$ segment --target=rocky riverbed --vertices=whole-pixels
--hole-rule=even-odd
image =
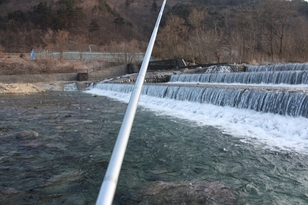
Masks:
[[[0,164],[0,204],[72,204],[77,205],[94,204],[108,163],[116,135],[125,111],[126,104],[109,100],[103,96],[92,97],[88,94],[81,92],[45,92],[33,94],[23,95],[2,95],[0,101],[1,106],[0,115]],[[141,133],[151,125],[151,130],[149,135],[134,134],[126,154],[127,161],[123,165],[121,173],[124,178],[120,179],[115,198],[114,204],[154,204],[237,204],[238,192],[222,180],[212,179],[219,182],[210,182],[197,175],[195,170],[183,175],[189,164],[196,164],[190,160],[183,160],[188,152],[195,153],[191,149],[198,150],[192,140],[187,137],[187,142],[170,140],[186,133],[191,127],[184,124],[180,130],[176,130],[176,123],[147,111],[140,110],[135,124],[143,127],[137,127],[132,132]],[[175,149],[171,151],[163,144],[168,144]],[[170,137],[170,132],[164,132],[171,129],[174,137]],[[166,160],[172,162],[167,164],[160,160]],[[191,150],[181,152],[182,148]],[[195,138],[199,136],[190,132]],[[180,150],[175,147],[182,146]],[[187,130],[183,131],[183,127]]]

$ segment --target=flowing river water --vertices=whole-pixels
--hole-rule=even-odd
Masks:
[[[137,112],[127,149],[117,188],[114,204],[139,204],[139,191],[152,181],[179,182],[220,182],[234,189],[238,196],[237,204],[308,204],[308,155],[307,118],[282,116],[269,113],[261,113],[233,108],[207,105],[201,107],[196,103],[185,102],[147,97],[142,97]],[[94,97],[90,94],[81,92],[50,92],[28,95],[0,95],[0,204],[94,204],[96,200],[125,111],[129,95],[124,93],[103,91],[101,96]]]

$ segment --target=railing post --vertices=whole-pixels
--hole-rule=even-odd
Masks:
[[[147,48],[137,79],[132,93],[129,102],[118,136],[115,145],[102,185],[95,205],[111,205],[113,200],[118,180],[119,175],[124,157],[127,145],[133,122],[137,108],[137,106],[141,92],[147,69],[153,48],[161,18],[163,13],[166,2],[166,0],[164,0],[159,14]]]

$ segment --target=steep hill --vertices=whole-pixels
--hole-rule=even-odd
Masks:
[[[283,0],[167,0],[167,3],[153,54],[157,58],[164,59],[183,58],[192,63],[236,62],[293,61],[307,61],[308,57],[308,3],[301,0],[293,1]],[[89,51],[91,46],[91,51],[124,52],[128,53],[143,52],[150,36],[163,0],[27,0],[0,0],[0,52],[11,52],[28,53],[33,49],[45,51],[56,51],[61,53],[68,50]]]
[[[46,35],[48,28],[54,31],[65,30],[69,32],[70,40],[85,44],[82,49],[85,49],[90,44],[105,46],[111,44],[130,41],[133,39],[140,41],[148,41],[161,5],[164,0],[43,0],[0,0],[0,31],[4,34],[0,36],[0,51],[3,50],[7,52],[28,52],[33,48],[44,48],[48,46],[41,38]],[[164,13],[169,13],[174,5],[183,3],[190,4],[210,5],[215,4],[231,5],[239,0],[168,0]],[[77,49],[72,44],[70,49]]]
[[[143,41],[147,41],[149,37],[157,16],[160,5],[163,1],[157,0],[157,8],[152,7],[154,1],[142,0],[129,0],[125,1],[121,0],[57,0],[59,1],[51,0],[44,1],[38,0],[0,0],[0,31],[4,34],[0,36],[0,51],[3,50],[7,52],[27,52],[34,47],[39,47],[43,48],[47,46],[41,38],[46,34],[48,29],[55,31],[60,30],[64,30],[68,31],[72,41],[79,41],[76,43],[92,44],[101,46],[105,46],[111,43],[128,41],[135,39]]]

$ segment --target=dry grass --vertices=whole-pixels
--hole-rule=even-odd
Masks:
[[[39,66],[34,62],[22,59],[23,58],[3,58],[5,59],[0,59],[0,74],[3,75],[23,74],[32,73],[38,73],[39,69]]]
[[[28,60],[21,58],[0,58],[0,75],[10,75],[31,74],[35,74],[68,73],[90,72],[101,69],[106,67],[106,63],[97,61],[62,61],[50,59]]]
[[[43,90],[37,86],[36,86],[32,84],[4,84],[0,83],[0,94],[24,94],[31,93],[42,92]]]

